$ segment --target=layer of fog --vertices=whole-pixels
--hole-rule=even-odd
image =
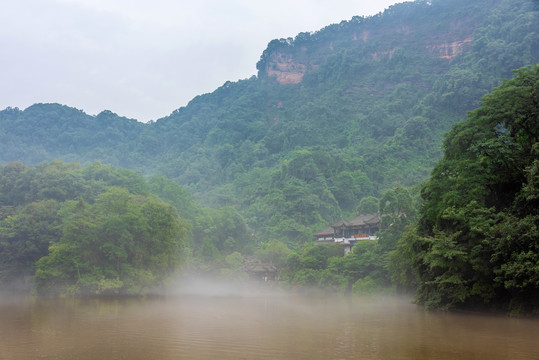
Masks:
[[[173,295],[175,296],[182,295],[212,297],[239,297],[254,297],[264,295],[280,296],[293,293],[294,289],[290,289],[288,286],[284,286],[277,281],[264,279],[258,280],[249,279],[233,280],[217,276],[213,276],[192,274],[187,274],[183,273],[176,276],[160,291],[155,292],[156,295]]]

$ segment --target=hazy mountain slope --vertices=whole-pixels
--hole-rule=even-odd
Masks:
[[[121,117],[109,111],[104,111],[96,116],[91,116],[79,110],[64,105],[54,104],[35,104],[22,111],[16,108],[7,108],[0,113],[0,162],[21,161],[31,166],[44,161],[55,159],[90,161],[95,159],[116,164],[120,163],[119,156],[124,167],[137,167],[129,162],[129,153],[135,151],[132,147],[138,140],[143,128],[149,126],[135,120]]]
[[[0,113],[0,162],[19,160],[29,164],[52,158],[98,160],[149,173],[160,172],[188,187],[203,201],[214,206],[232,204],[241,209],[251,225],[272,237],[305,238],[313,228],[340,215],[342,211],[352,211],[363,196],[378,196],[384,188],[417,183],[427,177],[433,165],[441,157],[440,146],[443,135],[453,123],[464,119],[466,112],[476,107],[481,96],[488,92],[513,70],[539,60],[539,37],[536,0],[483,0],[474,2],[459,0],[431,0],[399,4],[374,17],[356,17],[313,33],[270,42],[257,65],[258,76],[236,82],[228,82],[214,92],[196,97],[188,105],[153,123],[143,124],[106,112],[95,117],[58,105],[36,105],[24,111],[6,109]]]

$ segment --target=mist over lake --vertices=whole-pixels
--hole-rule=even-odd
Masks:
[[[186,291],[177,291],[174,295],[139,298],[11,298],[3,296],[0,305],[0,358],[5,359],[173,359],[458,359],[530,359],[539,357],[539,347],[536,336],[539,331],[539,321],[473,314],[433,312],[425,312],[422,308],[412,304],[410,298],[383,296],[358,297],[310,295],[303,295],[260,288],[238,290],[234,287],[226,289],[224,285],[217,291],[190,288]]]

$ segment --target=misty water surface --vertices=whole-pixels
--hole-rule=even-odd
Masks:
[[[166,296],[139,298],[73,298],[59,299],[2,297],[0,308],[0,359],[288,359],[539,359],[539,321],[472,314],[429,313],[410,303],[410,299],[378,296],[366,297],[313,296],[270,292],[263,288],[238,292],[215,288],[206,290],[193,288],[189,291]]]

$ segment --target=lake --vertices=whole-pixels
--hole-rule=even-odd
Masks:
[[[450,359],[539,359],[539,320],[519,319],[480,314],[426,312],[413,304],[409,298],[380,296],[360,297],[315,296],[253,291],[249,293],[185,293],[143,298],[20,298],[1,296],[0,301],[0,359],[162,359]]]

